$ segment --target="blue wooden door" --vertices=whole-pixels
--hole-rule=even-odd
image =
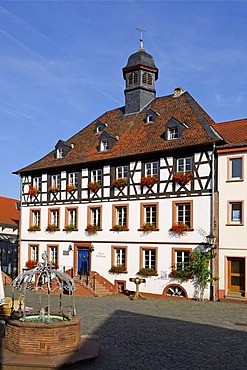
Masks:
[[[89,271],[89,249],[87,248],[78,248],[78,274],[83,275],[87,275],[87,274]]]

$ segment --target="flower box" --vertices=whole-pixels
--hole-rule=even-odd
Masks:
[[[142,226],[141,230],[143,230],[145,232],[150,232],[156,229],[156,226],[154,224],[150,223],[146,223]]]
[[[28,260],[25,265],[27,267],[25,268],[32,269],[37,265],[37,261],[29,260]]]
[[[54,232],[59,230],[58,226],[54,224],[48,224],[47,229],[46,227],[46,231],[50,232]]]
[[[176,270],[178,269],[174,269],[169,273],[169,277],[175,279],[180,280],[186,282],[192,278],[193,277],[191,271],[190,271],[187,269],[182,269]]]
[[[100,231],[100,227],[97,225],[88,224],[85,230],[87,232],[90,234],[96,234],[99,229]]]
[[[122,225],[117,224],[113,225],[112,230],[115,231],[126,231],[127,229],[126,225]]]
[[[73,184],[68,184],[67,183],[66,190],[69,192],[77,190],[77,186]]]
[[[29,227],[28,231],[40,231],[40,226],[36,225],[33,225]]]
[[[119,189],[119,190],[124,188],[127,185],[128,181],[126,178],[120,178],[113,180],[112,185],[118,189]]]
[[[173,174],[172,180],[180,185],[185,185],[190,182],[193,178],[193,174],[188,172],[177,172]]]
[[[64,229],[66,232],[70,232],[76,230],[76,225],[70,224],[72,225],[66,225],[64,228]]]
[[[174,233],[181,235],[184,235],[189,228],[186,224],[180,221],[181,222],[177,222],[173,224],[170,230]]]
[[[127,272],[127,268],[126,267],[122,265],[118,265],[118,266],[113,265],[109,271],[111,273],[125,273]]]
[[[138,275],[145,276],[157,276],[157,271],[153,268],[144,268],[140,269],[137,273]]]
[[[32,196],[36,196],[40,191],[37,187],[33,186],[30,186],[29,188],[28,195]]]
[[[52,193],[56,193],[60,191],[60,188],[56,186],[50,186],[48,189],[49,192]]]
[[[93,192],[95,193],[100,189],[101,185],[99,182],[95,181],[94,182],[90,182],[88,185],[88,189]]]
[[[160,180],[159,179],[157,176],[153,175],[154,176],[149,175],[148,176],[144,176],[141,178],[140,185],[142,186],[151,187],[156,183]]]

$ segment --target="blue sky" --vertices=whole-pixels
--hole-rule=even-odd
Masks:
[[[175,87],[180,86],[189,92],[216,122],[220,122],[247,117],[247,33],[246,29],[247,9],[247,1],[58,1],[0,1],[0,56],[1,60],[0,75],[0,129],[1,163],[0,195],[19,199],[20,187],[20,179],[13,172],[39,159],[52,150],[59,139],[66,140],[103,113],[124,104],[124,82],[121,69],[126,65],[128,57],[139,49],[139,35],[135,28],[140,27],[146,31],[143,33],[145,50],[152,55],[159,70],[159,78],[156,83],[157,97],[172,94]]]

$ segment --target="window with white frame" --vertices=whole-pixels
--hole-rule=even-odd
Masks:
[[[71,185],[75,186],[77,189],[78,185],[78,173],[74,172],[75,173],[69,173],[68,176],[68,184]]]
[[[66,219],[67,225],[77,227],[77,208],[70,208],[66,209]]]
[[[238,157],[234,158],[229,158],[230,166],[229,180],[242,180],[243,178],[243,158],[241,157]]]
[[[53,263],[57,263],[58,261],[58,247],[56,246],[49,246],[50,258],[50,262]]]
[[[91,222],[89,222],[93,225],[97,225],[95,226],[101,227],[101,208],[99,207],[93,207],[90,209],[91,213]]]
[[[177,139],[179,136],[179,131],[178,127],[169,127],[167,133],[167,139],[170,140]]]
[[[126,268],[126,248],[114,248],[115,255],[114,256],[114,265],[117,266],[125,266]]]
[[[102,184],[102,169],[95,169],[97,170],[92,170],[91,173],[91,181],[94,182],[98,182],[101,186]]]
[[[56,151],[56,158],[59,159],[64,157],[64,149],[62,148],[58,148]]]
[[[41,183],[42,181],[41,177],[34,177],[32,183],[33,181],[33,186],[38,190],[40,191],[41,189]]]
[[[60,184],[61,178],[60,174],[53,174],[55,175],[51,175],[50,180],[51,186],[54,187],[60,188]]]
[[[31,245],[30,248],[30,258],[33,262],[34,261],[38,262],[38,257],[39,247],[36,245]]]
[[[177,159],[177,171],[180,172],[192,172],[192,158],[190,157],[184,157],[186,158],[181,158]]]
[[[156,249],[144,249],[143,252],[143,268],[151,268],[156,269]]]
[[[177,205],[177,222],[182,222],[188,226],[189,229],[191,226],[191,207],[190,203],[180,203],[178,204]]]
[[[34,227],[34,226],[38,228],[40,227],[40,215],[41,211],[39,210],[31,210],[31,216],[30,223],[30,227]]]
[[[122,206],[120,207],[116,207],[116,224],[123,226],[126,226],[127,222],[127,208],[126,206]]]
[[[117,180],[119,178],[127,178],[128,176],[128,166],[118,166],[116,169],[116,176]]]
[[[145,176],[156,176],[158,175],[158,171],[159,167],[158,162],[148,162],[150,163],[145,163]]]
[[[243,211],[242,207],[243,207],[242,201],[238,202],[229,202],[230,212],[230,223],[237,224],[241,224],[243,223],[243,219],[242,215]]]
[[[144,208],[144,223],[149,223],[155,226],[156,228],[157,224],[157,209],[156,205],[145,205]]]
[[[103,152],[109,150],[109,141],[106,139],[102,140],[100,142],[100,151]]]
[[[51,224],[56,226],[59,227],[59,210],[55,209],[57,210],[51,210],[50,212],[51,220]]]
[[[175,261],[177,270],[182,270],[186,264],[190,263],[189,262],[190,251],[180,250],[176,250],[175,253]]]

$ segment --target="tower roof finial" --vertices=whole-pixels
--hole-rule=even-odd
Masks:
[[[147,31],[145,31],[145,30],[140,28],[136,28],[137,31],[140,32],[140,46],[139,50],[144,50],[143,40],[142,33]]]

